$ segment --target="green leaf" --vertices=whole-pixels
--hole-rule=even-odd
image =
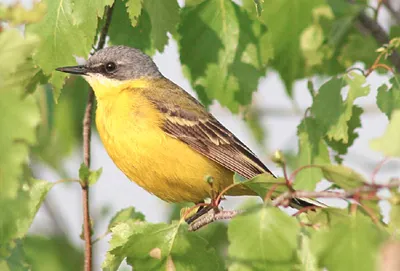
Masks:
[[[181,21],[178,29],[180,50],[180,57],[185,73],[204,104],[208,105],[212,99],[217,99],[223,106],[227,106],[231,111],[238,111],[239,104],[246,105],[251,102],[251,93],[256,90],[259,78],[265,74],[266,65],[272,54],[270,39],[266,32],[266,27],[252,18],[241,8],[230,0],[210,0],[194,6],[184,8],[181,13]]]
[[[354,101],[359,97],[368,95],[369,91],[369,87],[366,83],[365,76],[353,72],[342,77],[349,87],[349,90],[345,101],[342,100],[341,91],[344,86],[343,81],[337,78],[333,78],[326,83],[322,85],[314,100],[311,110],[319,124],[321,124],[323,128],[327,130],[326,134],[329,140],[341,141],[346,145],[349,141],[349,130],[348,123],[352,116]]]
[[[127,11],[129,15],[129,17],[131,21],[132,26],[136,26],[138,19],[142,9],[142,0],[128,0],[126,3]]]
[[[73,9],[74,4],[72,0],[46,0],[42,1],[47,5],[47,11],[45,17],[40,22],[27,26],[27,33],[32,32],[39,36],[41,41],[34,56],[34,60],[41,68],[46,75],[52,75],[51,81],[53,84],[55,92],[55,100],[57,100],[66,75],[62,73],[54,71],[54,69],[61,66],[76,65],[76,61],[74,56],[86,57],[89,53],[93,41],[94,33],[88,37],[84,29],[76,24],[78,19],[84,20],[85,18],[74,16]]]
[[[400,140],[399,142],[400,134],[400,110],[393,111],[391,119],[383,136],[379,138],[370,141],[370,146],[373,150],[381,152],[386,156],[400,157]]]
[[[150,18],[151,24],[151,32],[150,36],[154,47],[160,52],[163,52],[164,48],[168,42],[168,38],[167,34],[168,32],[175,36],[176,32],[176,27],[179,21],[179,6],[176,0],[147,0],[143,2],[143,4],[145,9],[148,13]]]
[[[279,1],[263,1],[263,11],[260,18],[267,25],[271,35],[272,48],[276,51],[272,65],[279,73],[286,87],[286,90],[289,96],[292,96],[292,85],[295,80],[305,76],[304,69],[304,58],[300,49],[300,38],[304,30],[313,23],[313,16],[312,12],[314,8],[324,4],[324,0],[295,1],[288,0],[283,0]],[[284,17],[282,14],[284,11]]]
[[[310,223],[318,226],[321,228],[326,228],[335,227],[336,224],[341,223],[348,223],[350,217],[349,213],[347,209],[329,208],[321,208],[311,212],[307,213],[307,218],[309,219]]]
[[[99,18],[102,18],[104,14],[104,10],[106,6],[111,6],[115,0],[99,0],[79,1],[73,0],[73,11],[72,15],[74,20],[73,23],[82,31],[86,38],[84,48],[90,48],[94,44],[97,28]]]
[[[69,271],[72,267],[77,268],[83,266],[83,259],[84,261],[83,251],[76,248],[67,240],[61,237],[30,236],[27,236],[23,242],[23,249],[26,255],[27,261],[31,267],[31,270],[50,271]]]
[[[364,112],[362,108],[355,105],[352,108],[352,114],[350,119],[347,123],[348,129],[348,141],[349,142],[345,143],[342,141],[329,140],[328,138],[325,138],[325,142],[334,150],[338,153],[335,156],[336,162],[341,163],[343,159],[341,155],[345,155],[347,152],[349,147],[352,146],[356,138],[358,138],[359,134],[355,131],[357,128],[361,128],[361,114]]]
[[[228,238],[227,233],[228,229],[227,224],[220,222],[214,222],[202,228],[197,231],[197,234],[209,243],[210,246],[215,249],[221,259],[225,258],[226,256],[226,251],[229,241],[228,243]]]
[[[124,209],[123,209],[116,213],[112,219],[110,221],[108,227],[108,231],[109,231],[118,224],[127,222],[128,220],[137,221],[145,221],[145,215],[140,212],[136,211],[134,207],[129,207]]]
[[[7,244],[2,243],[2,245],[0,248],[0,270],[5,271],[28,271],[32,270],[26,260],[24,252],[22,248],[21,240],[11,241]]]
[[[102,172],[102,168],[97,169],[99,170],[92,171],[85,165],[87,164],[82,163],[79,170],[79,176],[80,180],[88,183],[89,185],[90,186],[96,183],[98,180]]]
[[[330,160],[327,146],[322,139],[322,130],[315,120],[311,117],[307,117],[299,124],[297,133],[298,137],[299,152],[297,160],[297,168],[315,164],[319,165],[324,164],[329,164]],[[314,190],[316,185],[322,178],[322,173],[320,168],[304,168],[295,176],[294,189],[309,190]]]
[[[285,184],[285,179],[283,178],[276,178],[272,176],[272,175],[268,173],[258,175],[250,180],[244,181],[243,184],[244,185],[248,187],[255,192],[262,198],[265,198],[268,192],[271,188],[274,188],[274,192],[272,193],[271,198],[274,198],[288,190]]]
[[[389,215],[390,219],[389,222],[389,226],[388,224],[391,233],[396,237],[400,237],[400,194],[397,192],[393,192],[392,190],[391,194],[391,198],[390,196],[389,201],[391,204],[391,209]]]
[[[3,131],[0,135],[0,195],[0,199],[7,197],[15,197],[19,185],[23,170],[23,164],[27,162],[29,151],[29,146],[36,142],[36,128],[40,119],[38,108],[34,98],[30,95],[23,98],[21,89],[16,88],[11,90],[0,90],[0,116],[0,130]]]
[[[28,74],[33,76],[32,72],[26,70],[26,68],[22,70],[20,69],[30,61],[28,60],[32,55],[34,49],[37,45],[39,41],[38,36],[28,33],[24,36],[16,29],[10,29],[0,33],[0,48],[2,48],[0,55],[0,92],[3,88],[5,89],[12,88],[21,84],[22,86],[20,77],[14,78],[18,75],[21,75],[22,72],[24,75]]]
[[[13,239],[23,237],[28,230],[42,202],[53,184],[45,181],[31,179],[30,184],[24,184],[21,191],[19,192],[17,197],[13,199],[4,199],[0,198],[0,208],[3,212],[0,212],[0,243],[4,244]]]
[[[5,21],[12,26],[32,23],[40,21],[45,14],[46,10],[46,6],[41,2],[33,2],[31,8],[27,9],[22,5],[17,3],[10,5],[6,6],[0,3],[0,18],[2,18],[2,21]]]
[[[322,165],[318,167],[321,168],[323,174],[326,179],[334,183],[340,187],[346,190],[356,188],[361,186],[367,183],[363,176],[358,173],[352,169],[344,166],[338,165]]]
[[[274,270],[280,268],[279,270],[289,270],[297,261],[296,255],[297,239],[300,229],[299,224],[294,217],[287,216],[281,209],[270,206],[260,205],[233,218],[228,229],[228,236],[230,243],[228,252],[233,264],[237,263],[243,266],[247,266],[247,270]]]
[[[341,270],[376,270],[376,260],[380,246],[386,237],[386,234],[373,224],[370,218],[366,217],[359,212],[356,216],[352,216],[350,220],[345,223],[338,223],[328,231],[324,230],[316,233],[312,236],[311,245],[312,249],[317,257],[320,268],[324,267],[330,271]],[[362,260],[359,258],[362,254]]]
[[[299,245],[298,256],[300,260],[301,264],[301,271],[319,271],[318,264],[317,260],[311,249],[311,236],[312,236],[310,232],[303,229],[301,230]]]
[[[151,40],[150,34],[152,28],[149,15],[147,11],[143,9],[138,19],[139,20],[132,20],[128,17],[132,15],[127,12],[131,12],[130,8],[126,9],[126,5],[131,5],[130,1],[119,0],[115,0],[113,15],[110,26],[108,31],[111,44],[118,45],[122,44],[142,50],[145,54],[152,55],[155,53],[155,49]]]
[[[188,232],[187,225],[183,222],[175,222],[171,224],[154,224],[139,222],[136,223],[132,222],[126,223],[121,223],[115,226],[112,230],[113,235],[110,244],[110,248],[102,265],[104,270],[116,270],[125,257],[128,264],[136,270],[223,270],[222,263],[218,258],[214,249],[210,248],[206,240],[202,238],[195,232]]]
[[[400,109],[400,82],[399,84],[400,77],[395,76],[390,79],[391,86],[390,88],[385,84],[381,85],[378,89],[377,98],[377,104],[381,111],[386,114],[388,118],[390,118],[394,110]]]

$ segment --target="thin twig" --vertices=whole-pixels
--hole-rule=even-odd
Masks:
[[[385,31],[374,19],[369,17],[365,12],[361,12],[358,17],[358,20],[364,28],[368,30],[369,32],[375,39],[380,45],[388,44],[390,40],[388,35]],[[400,72],[400,56],[397,51],[393,51],[393,52],[389,57],[390,60],[395,67],[396,68],[396,72]]]
[[[208,214],[201,217],[189,225],[189,231],[195,231],[215,221],[219,220],[230,219],[243,212],[244,211],[239,210],[225,211],[220,211],[216,214],[213,209]]]
[[[82,190],[83,218],[83,232],[85,243],[85,254],[84,271],[92,271],[92,251],[91,230],[91,226],[89,204],[89,186],[86,180],[82,180],[81,184]],[[89,168],[91,159],[90,148],[92,115],[92,111],[94,100],[94,94],[92,89],[89,89],[88,97],[83,121],[83,151],[84,161],[85,165]],[[105,23],[100,33],[99,41],[97,47],[97,51],[104,47],[106,38],[111,21],[113,9],[114,6],[107,6],[105,9]]]

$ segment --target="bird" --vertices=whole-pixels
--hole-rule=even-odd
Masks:
[[[260,174],[273,174],[248,147],[226,128],[198,101],[186,91],[162,75],[152,58],[137,49],[121,45],[114,45],[100,50],[91,55],[84,65],[60,67],[57,71],[83,76],[93,89],[97,101],[96,122],[98,133],[107,152],[117,167],[132,181],[164,201],[176,203],[187,202],[200,203],[218,193],[233,183],[233,177],[235,173],[248,180]],[[256,195],[255,192],[243,185],[238,185],[227,191],[227,195],[235,196],[246,195]],[[307,202],[297,198],[291,202],[297,209],[311,204]],[[211,176],[213,181],[211,185],[203,179],[207,176]]]

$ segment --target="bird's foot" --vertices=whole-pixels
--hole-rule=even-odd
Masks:
[[[206,214],[211,210],[213,210],[215,215],[217,213],[220,211],[219,206],[220,201],[221,203],[221,198],[218,199],[212,199],[210,203],[206,205],[200,206],[196,213],[193,215],[185,219],[185,221],[189,224],[190,224],[199,218]]]

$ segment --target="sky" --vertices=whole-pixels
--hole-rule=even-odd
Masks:
[[[258,90],[253,95],[253,104],[265,113],[262,119],[262,124],[267,133],[268,138],[262,147],[257,144],[248,128],[240,116],[233,115],[226,109],[215,103],[211,106],[211,111],[215,116],[219,120],[241,140],[252,149],[271,170],[278,175],[282,175],[282,171],[274,166],[269,157],[276,149],[287,150],[296,149],[297,144],[296,129],[303,115],[292,111],[292,104],[285,93],[283,85],[277,73],[269,70],[264,78],[260,80]],[[170,212],[170,205],[158,199],[127,179],[113,163],[106,153],[98,136],[94,134],[92,138],[92,169],[103,167],[103,172],[98,183],[91,188],[90,193],[91,212],[95,222],[96,236],[104,232],[112,215],[122,208],[133,206],[145,214],[148,221],[156,223],[166,221]],[[362,117],[362,128],[357,131],[360,135],[345,157],[344,164],[357,170],[369,178],[374,168],[384,157],[380,154],[369,149],[369,141],[382,135],[388,122],[384,114],[380,114],[375,102],[377,87],[388,78],[372,74],[367,78],[371,86],[371,93],[366,97],[360,98],[357,103],[369,109]],[[52,208],[55,212],[63,229],[75,245],[82,247],[83,243],[79,236],[82,226],[81,188],[76,184],[61,184],[53,187],[48,196]],[[187,79],[183,76],[176,42],[171,39],[163,54],[156,53],[154,59],[162,74],[192,94],[195,95]],[[29,232],[48,234],[54,227],[46,210],[42,206]],[[306,79],[296,83],[294,89],[294,99],[302,113],[311,103],[311,98],[308,93]],[[383,166],[382,170],[377,177],[377,182],[385,182],[392,176],[400,176],[400,160],[392,160]],[[82,160],[82,156],[77,150],[72,156],[65,160],[65,166],[71,177],[77,177],[78,170]],[[107,249],[108,237],[99,242],[94,246],[95,252],[95,265],[100,266]],[[44,166],[40,166],[37,170],[41,179],[55,181],[60,178],[56,173]],[[229,197],[223,205],[225,209],[234,209],[243,199]],[[388,14],[382,13],[379,18],[383,23],[386,19]],[[0,3],[11,3],[16,1],[8,0],[0,0]],[[314,81],[316,86],[320,85],[323,81]],[[106,206],[109,212],[102,216]],[[389,209],[386,205],[383,212],[387,213]],[[28,3],[31,1],[22,1]]]

